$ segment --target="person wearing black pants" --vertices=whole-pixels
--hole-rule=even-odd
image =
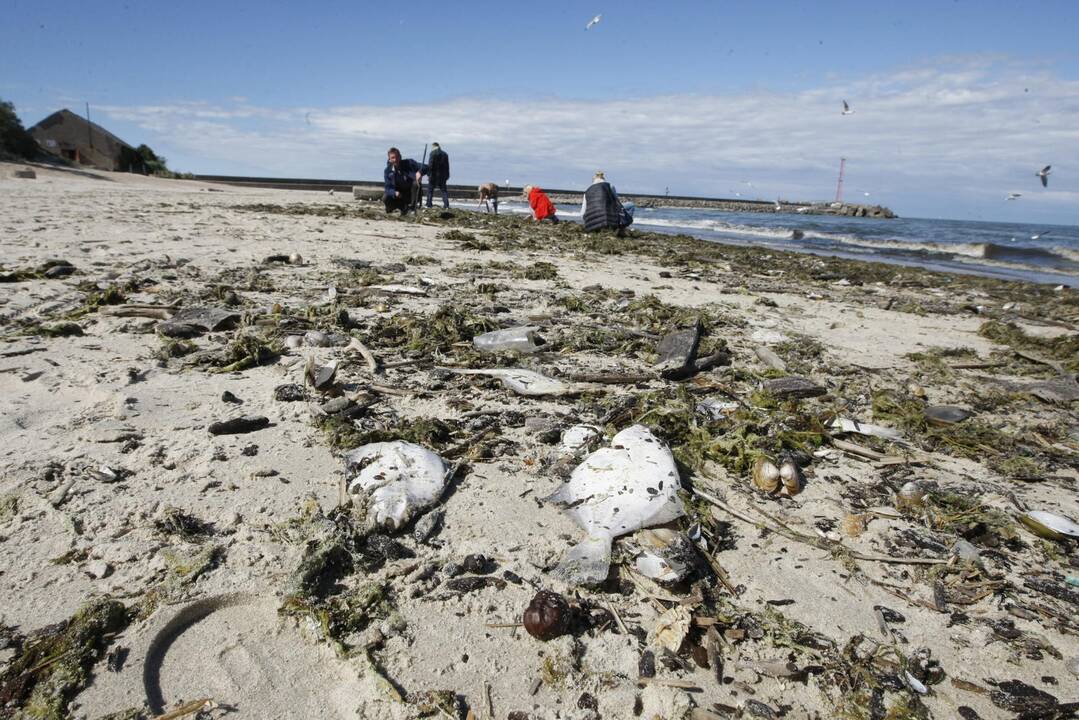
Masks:
[[[434,189],[439,188],[445,210],[449,208],[447,182],[450,176],[450,172],[448,155],[441,148],[437,142],[432,144],[432,151],[428,162],[429,171],[428,175],[429,179],[427,192],[426,207],[431,209]]]
[[[397,148],[391,147],[387,154],[387,163],[384,173],[384,201],[387,214],[399,209],[402,215],[407,214],[412,202],[413,184],[420,182],[423,175],[428,174],[428,166],[417,162],[412,159],[402,159],[400,152]]]

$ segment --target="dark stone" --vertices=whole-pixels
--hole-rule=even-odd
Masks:
[[[763,390],[778,398],[809,398],[826,394],[825,388],[806,378],[797,375],[766,380],[762,386]]]
[[[655,676],[656,671],[655,658],[653,651],[649,650],[645,650],[640,657],[638,665],[638,673],[640,677],[650,678]]]
[[[489,558],[481,554],[471,554],[465,557],[462,563],[463,569],[467,572],[480,575],[492,573],[497,568],[497,564]]]
[[[75,267],[69,264],[59,264],[48,268],[44,272],[44,276],[49,279],[55,279],[69,276],[75,272]]]
[[[211,435],[240,434],[256,431],[270,426],[270,420],[264,416],[244,416],[210,424],[208,429]]]
[[[982,720],[981,716],[973,709],[968,706],[960,706],[956,709],[958,713],[963,720]]]
[[[155,330],[161,335],[165,337],[177,339],[186,339],[196,337],[202,334],[202,329],[196,325],[169,320],[158,323]]]
[[[767,720],[776,720],[777,716],[775,712],[766,703],[751,699],[747,699],[744,704],[743,709],[743,716],[763,718]]]
[[[669,271],[660,271],[657,275],[661,278],[667,279],[672,278],[672,273]]]
[[[332,261],[337,264],[348,268],[357,270],[364,269],[371,267],[372,263],[371,261],[349,258],[335,257]],[[285,256],[286,260],[287,262],[287,256]]]
[[[259,449],[258,445],[254,444],[250,444],[241,449],[241,455],[249,457],[257,456]]]
[[[415,557],[414,553],[401,543],[383,534],[372,534],[365,540],[363,551],[365,557],[380,564],[388,560],[396,560]]]
[[[513,584],[518,585],[523,584],[523,579],[517,574],[509,570],[505,570],[502,574],[502,578]]]
[[[329,400],[318,408],[327,415],[335,415],[349,409],[353,402],[347,397],[342,396]]]
[[[577,701],[577,707],[580,709],[587,710],[598,711],[598,702],[594,696],[586,692],[583,692]]]
[[[1033,713],[1038,712],[1045,713],[1050,711],[1058,705],[1058,700],[1050,694],[1018,680],[1011,680],[998,683],[997,688],[990,693],[990,700],[998,707],[1012,712]]]
[[[679,379],[691,375],[694,371],[694,362],[696,358],[700,340],[701,326],[699,320],[692,328],[671,333],[664,336],[657,347],[657,351],[660,356],[660,360],[655,366],[662,377],[670,379]]]
[[[166,322],[179,323],[195,326],[209,332],[233,329],[239,324],[240,314],[234,311],[210,307],[183,309]]]
[[[289,384],[278,385],[274,390],[274,399],[280,401],[287,402],[306,400],[306,393],[303,387],[297,384]]]
[[[234,404],[243,404],[243,401],[231,392],[226,390],[222,393],[221,400],[224,402]]]

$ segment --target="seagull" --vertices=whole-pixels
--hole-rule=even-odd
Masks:
[[[846,100],[843,100],[843,106],[842,115],[847,115],[855,113],[849,106]]]
[[[595,26],[598,25],[601,20],[602,16],[601,14],[598,14],[592,18],[587,24],[585,28],[586,31],[591,29]]]
[[[1009,201],[1013,201],[1021,197],[1023,194],[1015,192],[1010,192],[1006,198]]]
[[[1043,187],[1047,187],[1048,176],[1051,172],[1051,166],[1048,165],[1035,174],[1040,178]]]
[[[1051,231],[1043,231],[1043,232],[1030,236],[1031,240],[1035,241],[1039,239],[1043,236],[1047,234]]]

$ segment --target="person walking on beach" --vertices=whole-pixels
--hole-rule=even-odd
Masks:
[[[589,188],[584,193],[581,212],[585,232],[593,232],[605,229],[615,229],[621,237],[625,235],[625,228],[632,224],[635,206],[631,203],[622,204],[614,187],[606,180],[603,171],[597,171]]]
[[[533,219],[538,222],[548,220],[553,224],[558,224],[559,220],[556,214],[556,208],[547,195],[540,188],[530,185],[526,185],[523,189],[524,194],[528,201],[533,213]]]
[[[428,166],[417,162],[412,159],[402,159],[400,151],[395,147],[391,147],[387,153],[387,163],[384,173],[384,201],[387,214],[399,209],[402,216],[406,215],[412,202],[411,197],[414,183],[420,183],[423,175],[428,174]]]
[[[480,205],[481,204],[485,207],[487,212],[490,212],[490,204],[493,204],[494,210],[494,214],[498,215],[498,197],[499,189],[497,183],[489,182],[480,185],[478,188]]]
[[[448,154],[441,149],[438,142],[432,144],[432,151],[428,162],[429,170],[429,176],[426,204],[426,208],[431,208],[434,191],[436,187],[440,190],[444,209],[449,209],[447,182],[450,176],[450,170]]]

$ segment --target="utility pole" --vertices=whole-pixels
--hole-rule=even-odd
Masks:
[[[86,117],[88,128],[88,141],[90,149],[93,149],[92,138],[92,127],[90,123],[90,117],[89,104],[90,103],[86,102]]]
[[[842,202],[842,195],[845,166],[845,158],[841,158],[841,162],[840,167],[837,185],[836,197],[835,202]]]

